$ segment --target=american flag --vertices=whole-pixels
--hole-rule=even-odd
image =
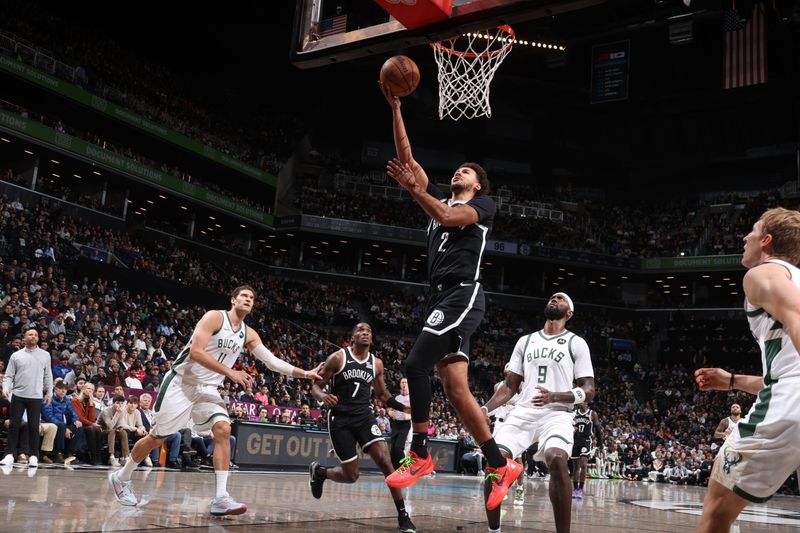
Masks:
[[[725,89],[741,87],[763,83],[767,82],[766,24],[763,4],[756,3],[749,21],[745,23],[741,22],[737,13],[733,10],[725,10],[723,27],[724,36],[723,85]]]
[[[340,33],[344,33],[346,31],[347,15],[341,15],[332,18],[323,20],[319,22],[319,36],[324,37]]]

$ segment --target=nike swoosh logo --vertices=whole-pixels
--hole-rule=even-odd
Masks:
[[[421,466],[415,470],[414,471],[413,466],[410,473],[413,475],[415,475],[419,472],[424,468],[424,464],[423,466]]]
[[[470,282],[468,283],[462,282],[461,281],[460,286],[464,287],[466,286],[470,286],[473,284]]]

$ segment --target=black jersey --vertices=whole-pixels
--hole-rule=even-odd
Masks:
[[[574,438],[576,442],[580,440],[583,441],[588,441],[592,439],[593,423],[592,409],[590,409],[584,413],[580,411],[575,411],[573,420],[574,430]]]
[[[429,281],[431,287],[444,288],[451,287],[463,282],[480,281],[480,263],[493,222],[495,211],[495,203],[491,198],[485,195],[476,196],[467,202],[451,202],[434,183],[429,183],[427,192],[441,201],[453,205],[464,203],[477,211],[479,218],[478,223],[459,227],[444,227],[432,219],[429,224],[427,232],[428,238],[428,259]]]
[[[348,417],[372,414],[371,402],[372,382],[375,377],[375,362],[374,357],[370,352],[364,361],[358,361],[349,348],[344,348],[344,364],[339,372],[333,376],[331,386],[331,393],[337,397],[338,403],[331,409],[331,414],[338,416],[344,416]]]

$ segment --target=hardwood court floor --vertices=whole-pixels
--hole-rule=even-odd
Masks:
[[[108,470],[41,467],[34,473],[18,466],[0,473],[0,532],[150,531],[192,533],[200,531],[242,533],[269,531],[365,532],[396,532],[396,512],[381,477],[364,474],[355,485],[325,484],[323,498],[316,501],[310,494],[305,473],[233,472],[229,478],[229,492],[250,507],[247,514],[221,519],[208,516],[209,501],[214,489],[214,474],[170,472],[159,469],[138,470],[134,475],[134,488],[142,503],[136,508],[125,508],[116,503],[106,480]],[[705,489],[607,480],[588,480],[585,500],[573,502],[573,532],[599,533],[644,532],[691,532],[698,519]],[[419,532],[485,532],[486,528],[480,484],[477,478],[440,475],[424,479],[408,491],[407,502]],[[528,479],[525,506],[513,506],[510,498],[504,504],[503,532],[551,532],[555,530],[545,481]],[[780,533],[800,530],[800,499],[778,495],[766,504],[752,506],[731,531]]]

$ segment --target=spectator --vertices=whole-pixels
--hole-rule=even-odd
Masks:
[[[123,463],[129,454],[128,437],[127,425],[126,424],[127,420],[125,402],[125,397],[121,395],[115,395],[112,399],[112,405],[104,410],[100,415],[99,421],[107,438],[109,457],[109,465],[113,467],[119,467],[120,463],[117,459],[115,455],[116,440],[119,439]],[[139,423],[141,426],[141,419]]]
[[[73,447],[74,439],[77,429],[81,427],[81,423],[70,401],[67,397],[67,386],[62,382],[57,382],[54,387],[54,395],[50,404],[43,405],[42,412],[42,420],[55,425],[57,429],[54,445],[56,455],[55,460],[59,463],[69,464],[74,460]]]
[[[100,464],[100,455],[102,447],[103,431],[99,424],[96,423],[97,415],[94,405],[94,396],[95,388],[93,384],[89,383],[85,383],[81,390],[71,401],[74,410],[82,426],[78,429],[84,439],[87,447],[89,461],[92,465],[96,465]],[[110,406],[107,410],[112,409]]]
[[[2,396],[7,399],[11,396],[10,405],[10,428],[6,455],[0,462],[3,466],[14,464],[14,456],[20,463],[27,463],[32,467],[38,466],[39,428],[42,400],[48,405],[52,398],[53,379],[51,369],[50,354],[38,348],[39,334],[35,328],[28,328],[24,333],[25,348],[12,353],[4,378]],[[18,449],[23,412],[28,416],[28,457]]]

